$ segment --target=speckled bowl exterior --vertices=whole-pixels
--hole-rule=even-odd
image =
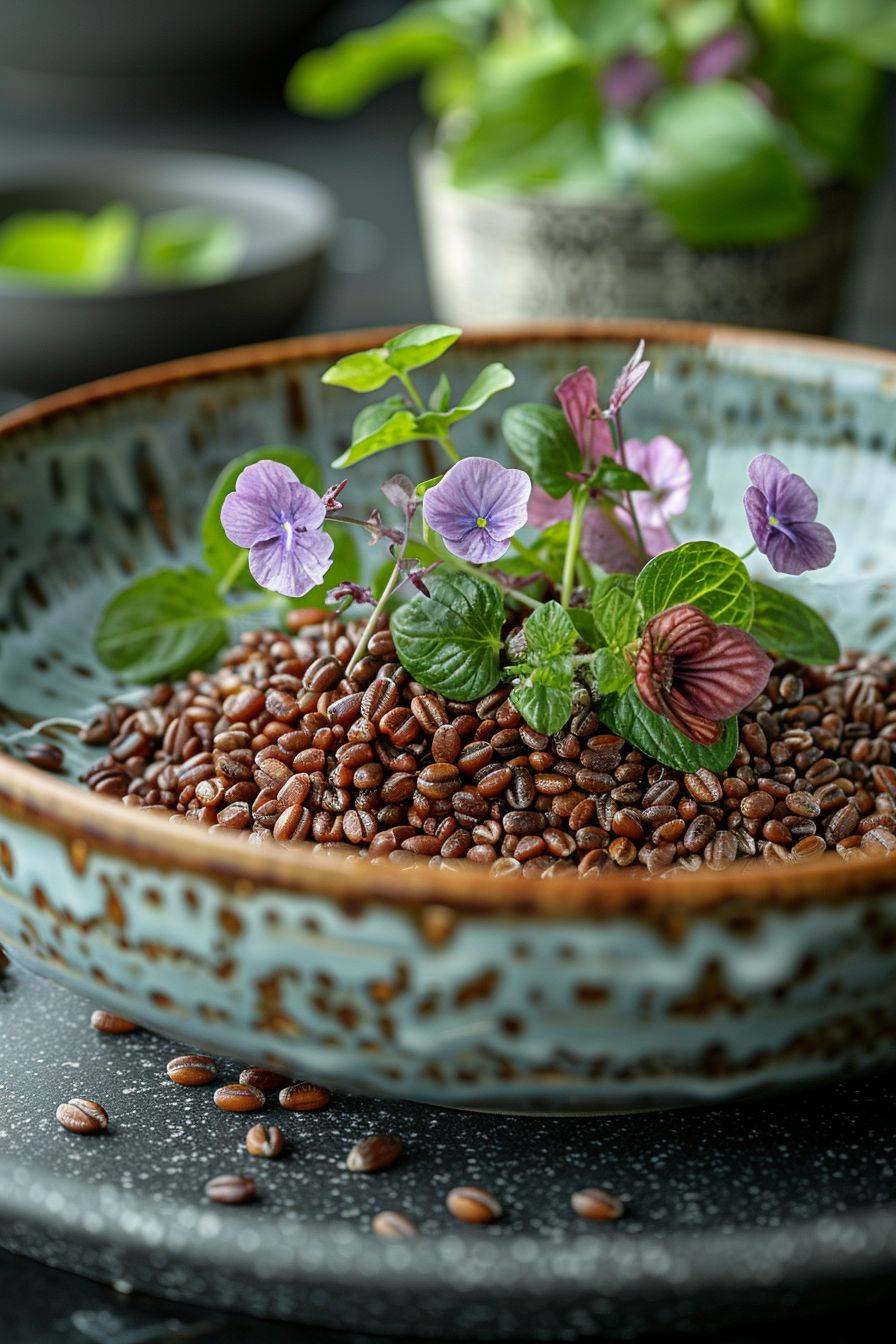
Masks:
[[[495,880],[480,871],[401,870],[297,847],[253,848],[234,837],[183,827],[90,794],[76,781],[91,755],[63,726],[47,731],[66,747],[67,778],[44,775],[21,761],[34,725],[50,718],[85,718],[104,697],[122,690],[91,654],[91,630],[111,589],[134,573],[195,556],[197,515],[216,471],[234,455],[266,443],[298,443],[327,463],[343,445],[356,400],[319,382],[333,358],[381,339],[382,332],[289,341],[191,360],[95,384],[12,414],[0,426],[0,936],[10,953],[103,1005],[187,1043],[350,1088],[463,1107],[601,1110],[708,1102],[808,1083],[896,1060],[896,864],[883,858],[847,865],[834,858],[650,880]],[[725,329],[647,323],[556,327],[469,336],[448,357],[451,383],[462,386],[485,360],[501,359],[516,371],[518,385],[465,430],[468,443],[500,456],[499,416],[511,400],[546,400],[562,373],[587,361],[603,387],[641,334],[647,338],[655,372],[629,410],[630,434],[670,433],[687,447],[698,480],[685,530],[739,543],[745,530],[739,504],[747,461],[759,449],[777,452],[820,486],[825,518],[839,534],[839,557],[812,592],[846,641],[877,650],[893,648],[892,559],[896,551],[896,357],[831,343]],[[374,496],[382,463],[367,461],[352,476],[354,498]]]

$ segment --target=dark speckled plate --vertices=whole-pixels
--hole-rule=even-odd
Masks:
[[[251,1119],[217,1112],[210,1088],[181,1090],[167,1080],[164,1066],[177,1047],[149,1034],[102,1038],[88,1026],[89,1004],[20,970],[0,975],[0,1243],[51,1264],[179,1300],[349,1330],[459,1338],[564,1338],[706,1328],[883,1300],[896,1295],[896,1180],[892,1126],[896,1078],[842,1085],[795,1102],[600,1119],[499,1118],[337,1095],[329,1111],[289,1115],[270,1104],[265,1119],[283,1125],[289,1150],[279,1163],[248,1158],[241,1144]],[[442,1205],[448,1188],[463,1180],[485,1184],[505,1202],[505,1220],[489,1229],[455,1224]],[[350,1175],[343,1157],[359,1136],[384,1128],[402,1135],[408,1152],[399,1166],[373,1176]],[[73,1094],[99,1098],[111,1114],[110,1132],[98,1139],[71,1136],[54,1122],[55,1106]],[[587,1225],[570,1212],[569,1193],[587,1183],[603,1183],[624,1197],[629,1211],[618,1224]],[[262,1195],[257,1206],[222,1210],[202,1199],[208,1176],[229,1171],[251,1171]],[[386,1207],[408,1210],[422,1230],[415,1241],[384,1244],[368,1230],[373,1213]],[[220,1077],[235,1078],[239,1065],[221,1061]]]

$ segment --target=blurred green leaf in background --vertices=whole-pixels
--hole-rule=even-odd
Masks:
[[[435,141],[456,187],[477,192],[561,192],[596,201],[611,195],[640,195],[665,217],[682,239],[704,248],[776,241],[800,234],[812,223],[817,188],[835,179],[869,179],[881,163],[883,70],[896,67],[896,3],[892,0],[414,0],[388,21],[300,58],[291,75],[286,93],[296,110],[325,116],[353,111],[386,84],[421,75],[423,104],[435,122]]]

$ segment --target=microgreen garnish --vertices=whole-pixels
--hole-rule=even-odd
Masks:
[[[821,617],[801,601],[751,578],[744,560],[758,547],[779,571],[792,574],[830,562],[834,538],[816,519],[817,500],[807,483],[767,454],[753,460],[744,508],[756,544],[742,556],[711,540],[675,542],[670,524],[687,506],[692,474],[682,449],[662,434],[646,442],[624,438],[620,413],[651,367],[640,345],[616,379],[604,411],[593,374],[583,366],[557,386],[558,406],[520,405],[505,410],[502,423],[507,445],[524,470],[481,456],[461,456],[452,439],[452,427],[514,381],[503,365],[488,365],[454,407],[449,379],[440,372],[426,402],[410,375],[448,351],[459,334],[453,327],[414,328],[370,350],[347,356],[326,372],[323,382],[369,393],[396,379],[404,391],[361,409],[350,446],[333,465],[340,468],[404,441],[433,441],[444,450],[448,469],[420,480],[399,472],[383,482],[381,507],[352,513],[351,475],[326,482],[316,462],[296,448],[262,449],[229,465],[216,482],[201,529],[207,570],[164,571],[139,580],[112,599],[100,622],[96,645],[103,661],[127,678],[146,681],[206,662],[225,643],[231,621],[257,611],[276,622],[296,603],[329,604],[339,615],[366,606],[368,614],[343,671],[348,682],[388,612],[397,657],[414,680],[456,702],[475,701],[504,681],[522,718],[539,733],[558,733],[570,719],[578,692],[592,698],[605,725],[648,755],[675,769],[726,768],[738,745],[737,717],[766,686],[774,654],[805,661],[836,661],[838,642]],[[370,583],[350,538],[359,532],[389,556]]]

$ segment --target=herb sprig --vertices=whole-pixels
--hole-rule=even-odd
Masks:
[[[388,517],[378,507],[359,517],[343,508],[344,478],[326,485],[317,463],[296,448],[260,449],[225,467],[212,491],[201,528],[205,569],[166,570],[141,578],[111,599],[95,638],[100,658],[125,678],[147,682],[208,662],[248,614],[279,622],[295,604],[329,605],[339,612],[370,607],[344,674],[349,679],[388,610],[398,659],[417,682],[455,702],[474,701],[506,682],[515,708],[537,733],[557,734],[571,718],[578,690],[593,698],[604,723],[646,754],[676,769],[726,768],[738,745],[737,715],[763,690],[772,666],[769,652],[807,662],[831,662],[839,657],[838,641],[821,617],[802,601],[751,578],[744,560],[759,550],[778,572],[796,575],[830,564],[836,547],[830,531],[817,520],[818,500],[808,484],[767,453],[752,461],[744,503],[753,545],[740,556],[714,541],[675,542],[671,522],[687,505],[691,478],[686,456],[662,434],[646,443],[624,437],[621,411],[650,370],[642,343],[622,369],[602,409],[595,378],[582,366],[556,388],[560,406],[516,405],[505,410],[501,428],[517,468],[481,456],[460,456],[451,429],[515,381],[503,364],[489,364],[456,402],[443,371],[424,400],[416,372],[440,359],[461,335],[456,328],[428,325],[411,329],[375,348],[347,356],[324,373],[324,384],[368,394],[397,381],[402,390],[365,406],[355,420],[350,444],[331,465],[336,471],[406,442],[431,441],[447,461],[444,473],[416,483],[400,473],[382,483]],[[390,552],[374,590],[364,583],[354,535]],[[340,580],[327,590],[325,578],[333,569]]]

